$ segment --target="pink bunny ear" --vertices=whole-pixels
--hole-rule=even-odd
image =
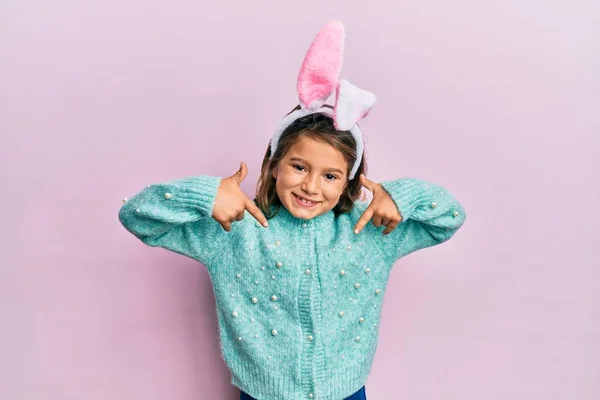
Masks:
[[[334,109],[334,122],[336,129],[343,131],[348,131],[355,126],[357,122],[366,116],[376,101],[376,96],[372,93],[357,87],[346,80],[341,80],[337,88],[335,108]]]
[[[297,87],[300,103],[302,108],[313,110],[320,108],[325,102],[337,85],[339,74],[342,66],[344,45],[345,30],[341,22],[337,21],[331,21],[318,33],[314,40],[305,57],[298,76]]]

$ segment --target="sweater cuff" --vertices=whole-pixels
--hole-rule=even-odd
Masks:
[[[381,182],[383,188],[388,193],[395,203],[402,217],[402,222],[404,222],[410,218],[418,206],[426,203],[431,196],[432,189],[429,185],[424,185],[422,181],[412,178],[402,178],[397,180]]]
[[[196,208],[203,216],[212,217],[212,212],[216,198],[217,192],[222,178],[207,176],[198,176],[184,179],[177,181],[178,185],[177,193],[171,194],[171,200],[175,203],[185,207],[191,207]]]

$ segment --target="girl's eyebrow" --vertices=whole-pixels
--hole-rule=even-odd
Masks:
[[[292,157],[291,156],[290,161],[295,161],[300,162],[306,164],[310,166],[310,163],[307,161],[299,157]],[[342,175],[343,175],[343,171],[339,170],[341,169],[333,168],[328,168],[327,170],[332,172],[336,172]]]

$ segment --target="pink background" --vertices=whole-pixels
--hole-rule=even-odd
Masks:
[[[193,261],[160,249],[146,248],[118,224],[117,213],[123,196],[130,197],[149,183],[197,174],[230,175],[244,159],[250,172],[243,189],[251,195],[270,133],[281,116],[295,105],[294,81],[303,56],[316,31],[331,17],[344,21],[348,33],[343,77],[379,95],[379,102],[365,123],[371,180],[413,176],[443,184],[464,203],[470,218],[451,243],[406,257],[394,270],[384,306],[380,345],[366,391],[370,400],[471,400],[540,399],[591,400],[600,398],[600,317],[599,194],[600,11],[597,1],[477,0],[387,1],[135,1],[22,1],[4,1],[0,7],[0,116],[2,243],[0,290],[0,399],[150,400],[235,399],[238,394],[220,357],[213,297],[206,270]]]

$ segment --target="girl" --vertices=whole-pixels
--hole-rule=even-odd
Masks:
[[[452,237],[466,219],[463,209],[450,193],[439,186],[408,178],[376,183],[366,179],[362,135],[356,122],[366,115],[375,101],[374,95],[338,78],[341,67],[344,31],[340,22],[332,21],[318,34],[305,59],[298,78],[299,106],[282,120],[272,137],[263,161],[255,201],[248,199],[239,187],[248,172],[244,162],[234,175],[224,179],[205,176],[187,178],[149,186],[123,205],[119,214],[120,221],[130,232],[150,246],[160,246],[195,259],[207,267],[214,289],[223,357],[232,374],[232,383],[241,389],[241,399],[279,400],[322,399],[366,399],[364,385],[370,371],[378,340],[378,327],[382,302],[391,268],[398,259],[414,251],[441,243]],[[374,194],[369,205],[359,201],[362,185]],[[323,104],[335,89],[336,101],[334,108]]]

